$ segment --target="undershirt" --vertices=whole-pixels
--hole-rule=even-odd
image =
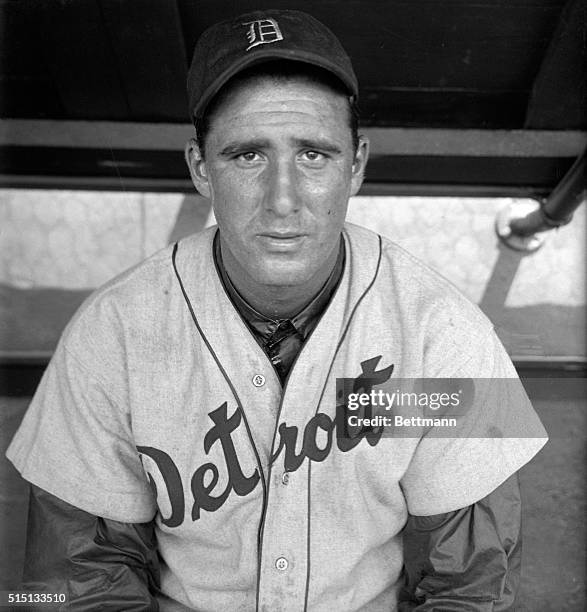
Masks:
[[[216,267],[223,285],[234,306],[271,362],[279,377],[282,387],[288,374],[304,342],[315,328],[339,283],[344,269],[345,253],[344,242],[341,237],[338,256],[330,276],[315,297],[294,317],[282,319],[273,319],[262,314],[252,307],[240,294],[231,281],[223,264],[218,231],[214,238],[213,253]]]

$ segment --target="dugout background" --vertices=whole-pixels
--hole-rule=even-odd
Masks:
[[[543,248],[530,256],[506,249],[496,238],[493,227],[498,210],[513,201],[547,197],[587,144],[586,9],[584,0],[445,0],[272,1],[271,6],[303,9],[325,22],[341,39],[352,55],[361,85],[362,127],[374,144],[363,193],[351,203],[349,219],[389,236],[446,276],[488,314],[524,379],[541,378],[527,386],[552,440],[520,474],[524,504],[524,570],[518,610],[528,612],[585,610],[586,604],[586,407],[585,206],[578,209],[571,224],[549,234]],[[182,145],[192,132],[186,117],[185,70],[197,36],[209,24],[264,4],[247,0],[237,3],[220,0],[135,0],[0,0],[0,590],[15,589],[22,570],[27,500],[26,486],[3,455],[64,325],[87,294],[104,281],[177,238],[211,222],[207,202],[193,194],[183,162]]]

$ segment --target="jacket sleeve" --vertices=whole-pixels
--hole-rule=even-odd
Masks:
[[[456,511],[432,516],[409,516],[404,532],[405,585],[400,595],[399,612],[449,611],[454,612],[500,612],[513,609],[520,578],[521,546],[521,503],[517,474],[514,474],[490,494],[474,504]]]
[[[129,524],[94,516],[63,501],[38,487],[31,485],[25,565],[23,577],[23,589],[35,593],[65,593],[70,611],[83,612],[94,610],[109,611],[157,611],[159,607],[155,595],[159,586],[159,566],[153,522]]]

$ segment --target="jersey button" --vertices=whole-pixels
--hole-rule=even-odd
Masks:
[[[254,386],[256,387],[260,387],[264,385],[266,380],[264,376],[260,374],[256,374],[258,375],[253,376],[252,381]]]
[[[288,472],[284,472],[282,476],[282,482],[285,486],[286,485],[289,483],[290,476]]]
[[[287,559],[283,557],[279,557],[275,562],[275,567],[280,571],[284,571],[288,569],[289,563]]]

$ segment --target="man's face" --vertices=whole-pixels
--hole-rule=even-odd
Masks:
[[[223,257],[230,260],[244,278],[248,276],[261,285],[284,286],[302,285],[329,272],[335,260],[349,197],[358,191],[367,157],[367,144],[362,140],[357,152],[353,150],[347,99],[325,86],[297,78],[277,82],[267,77],[257,77],[238,86],[220,105],[213,114],[206,142],[205,159],[191,163],[193,180],[200,192],[211,198],[220,232]]]

